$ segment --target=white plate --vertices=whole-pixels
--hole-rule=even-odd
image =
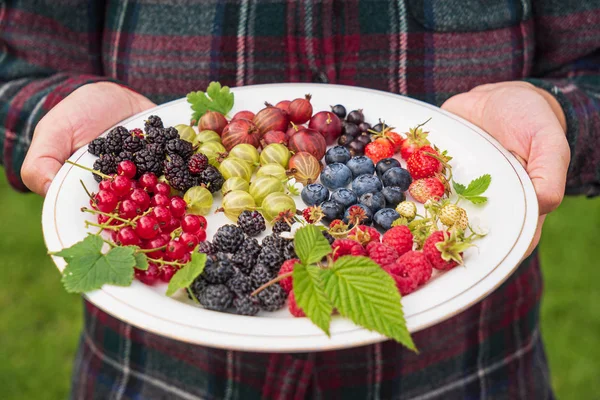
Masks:
[[[350,110],[362,107],[367,121],[375,124],[380,117],[400,133],[432,117],[426,126],[432,142],[452,155],[453,174],[457,182],[466,183],[486,172],[493,176],[492,183],[486,194],[490,199],[483,207],[467,206],[470,219],[479,218],[489,229],[489,234],[465,253],[465,265],[435,276],[424,286],[402,300],[409,331],[416,332],[447,319],[479,301],[505,281],[521,261],[533,237],[538,217],[538,206],[532,183],[519,162],[494,139],[477,127],[436,107],[409,98],[378,91],[334,85],[300,84],[274,84],[235,88],[235,106],[230,115],[242,109],[257,111],[263,107],[264,100],[274,103],[284,99],[293,99],[311,92],[314,111],[329,110],[329,105],[342,103]],[[315,351],[358,346],[385,340],[381,335],[361,328],[338,316],[333,318],[330,339],[305,318],[293,318],[286,309],[273,313],[262,313],[254,318],[210,311],[193,305],[184,292],[174,298],[165,297],[166,284],[150,288],[136,280],[129,288],[105,285],[102,289],[85,294],[88,299],[102,309],[120,319],[152,332],[183,341],[214,347],[252,351],[275,352]],[[79,183],[80,178],[90,188],[98,187],[90,173],[70,165],[64,165],[53,181],[44,203],[42,220],[45,240],[49,251],[57,251],[83,239],[86,233],[84,222],[86,216],[78,210],[87,204],[87,198]],[[120,124],[128,128],[143,127],[143,119],[152,114],[159,115],[167,126],[185,123],[190,120],[191,110],[184,98],[160,106],[127,119]],[[82,147],[70,159],[91,167],[95,158]],[[221,213],[209,216],[209,239],[219,226],[229,222]],[[66,266],[62,258],[52,257],[60,271]],[[220,195],[216,195],[214,209],[220,204]],[[305,207],[298,196],[297,202],[300,209]]]

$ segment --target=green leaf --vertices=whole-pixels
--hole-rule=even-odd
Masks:
[[[110,249],[105,255],[101,252],[103,243],[101,238],[97,236],[88,236],[87,238],[71,247],[54,254],[64,258],[68,265],[63,272],[62,282],[68,293],[82,293],[97,289],[106,284],[112,284],[122,286],[127,286],[131,284],[134,274],[133,268],[136,264],[133,247],[117,247]]]
[[[177,290],[189,287],[196,278],[203,272],[206,261],[206,254],[194,251],[191,257],[191,261],[179,270],[174,275],[169,283],[166,294],[167,296],[171,296],[178,291]]]
[[[321,277],[322,268],[312,265],[307,266],[296,264],[293,270],[293,279],[294,295],[297,303],[311,321],[325,332],[330,337],[329,329],[333,307],[324,290],[324,283]]]
[[[486,202],[487,202],[487,197],[481,196],[463,196],[465,199],[473,203],[474,204],[482,204]]]
[[[222,87],[220,83],[216,82],[211,82],[208,87],[206,93],[201,91],[193,92],[188,93],[187,98],[188,103],[190,103],[193,111],[192,119],[197,121],[208,111],[217,111],[224,115],[226,115],[233,108],[234,100],[234,95],[227,86]]]
[[[393,279],[377,264],[367,257],[343,256],[336,261],[331,269],[323,270],[322,277],[325,282],[325,291],[335,308],[343,315],[362,327],[378,332],[397,341],[413,351],[417,350],[407,329],[403,313],[400,294]]]
[[[147,257],[145,253],[139,253],[135,252],[134,255],[136,264],[135,267],[136,268],[140,270],[147,270],[148,268],[148,262]]]
[[[452,181],[453,187],[455,191],[455,193],[459,195],[463,194],[466,189],[466,187],[458,182]]]
[[[478,196],[482,194],[486,191],[489,186],[491,182],[491,177],[489,174],[485,174],[471,181],[466,189],[462,194],[464,197]]]
[[[303,264],[306,265],[313,264],[320,261],[325,256],[331,252],[331,246],[318,228],[311,224],[309,224],[297,230],[294,236],[294,245],[296,253]]]

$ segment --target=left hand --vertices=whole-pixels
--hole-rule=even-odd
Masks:
[[[570,162],[570,151],[566,137],[566,121],[564,113],[556,99],[549,93],[526,82],[516,81],[482,85],[469,91],[452,97],[443,104],[442,108],[463,117],[484,130],[495,138],[521,162],[532,180],[536,192],[540,210],[540,216],[536,233],[527,254],[531,253],[539,241],[545,216],[559,206],[562,201],[565,191],[567,170]]]

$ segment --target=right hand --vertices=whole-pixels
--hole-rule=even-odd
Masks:
[[[32,141],[21,170],[21,175],[24,183],[30,190],[43,196],[46,194],[51,182],[63,164],[76,150],[85,145],[109,128],[125,118],[155,106],[149,99],[115,83],[107,82],[100,82],[82,86],[73,92],[53,108],[40,120],[35,129]]]

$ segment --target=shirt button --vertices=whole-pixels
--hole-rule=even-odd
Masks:
[[[313,82],[316,83],[329,83],[330,81],[327,75],[324,71],[316,71],[313,75]]]

